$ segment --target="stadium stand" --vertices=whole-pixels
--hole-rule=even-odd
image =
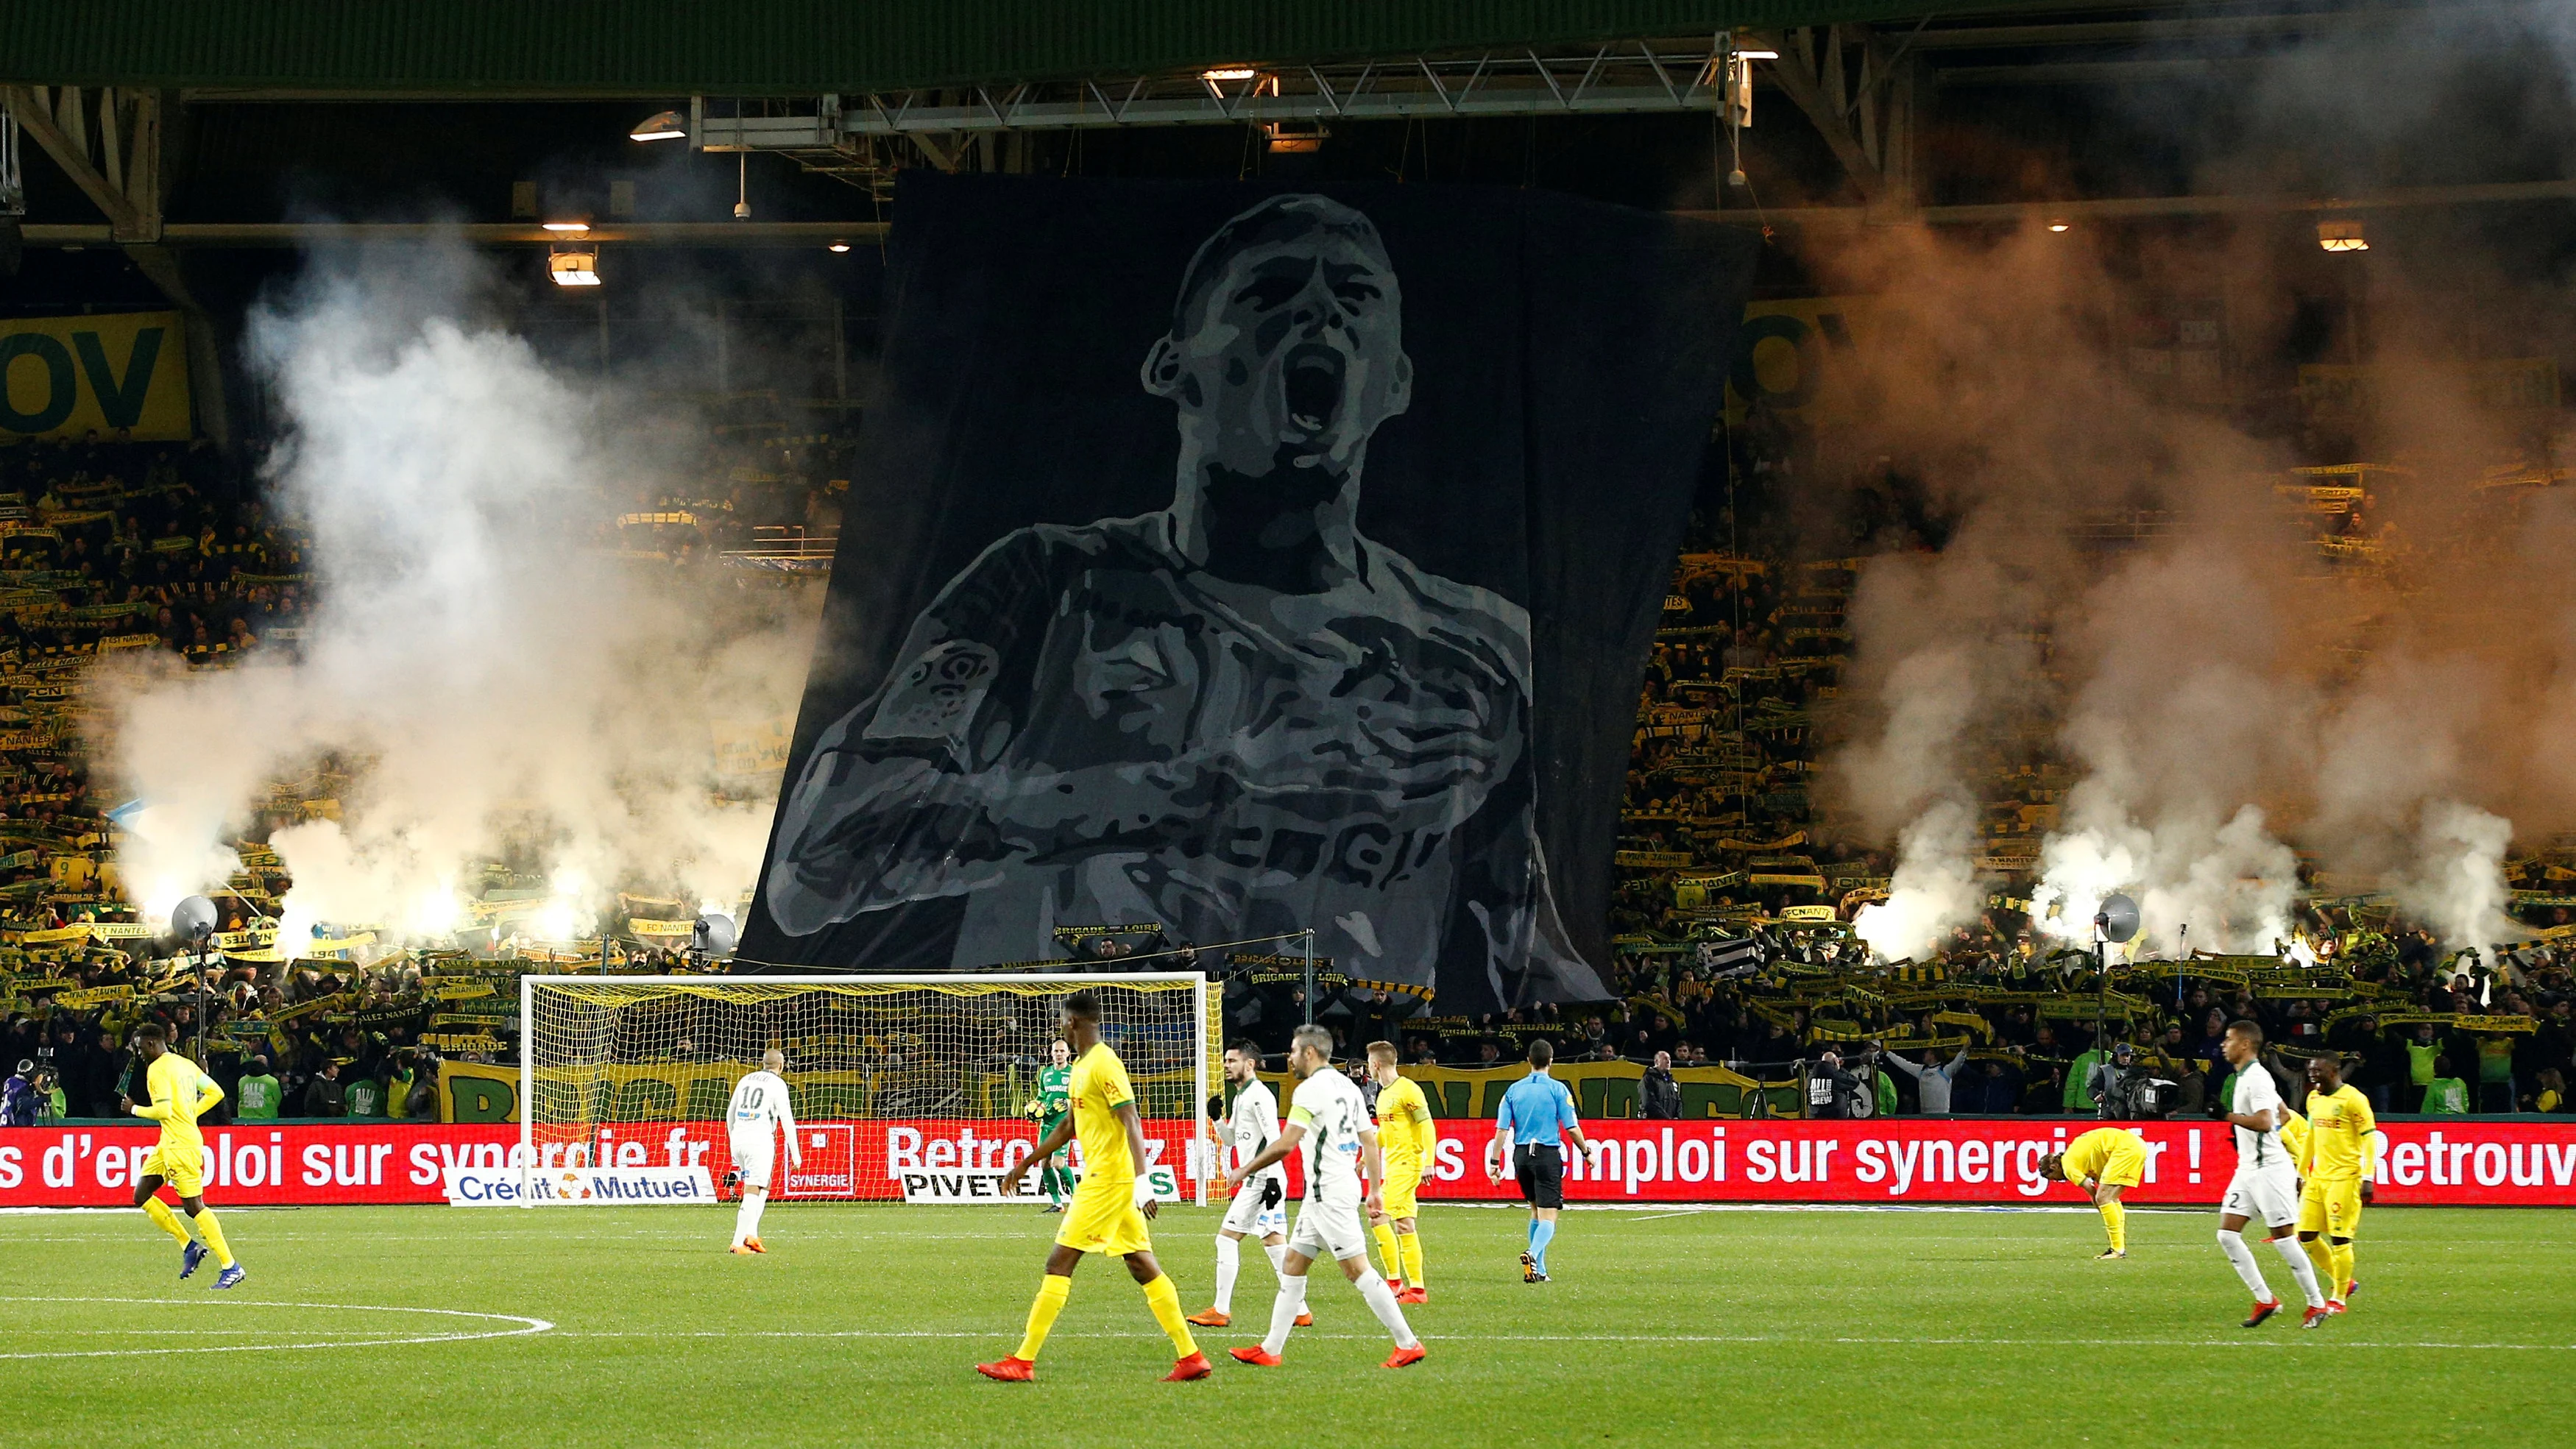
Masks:
[[[1469,1019],[1320,970],[1316,1015],[1346,1044],[1395,1039],[1413,1064],[1510,1069],[1534,1035],[1552,1038],[1566,1061],[1736,1068],[1743,1112],[1798,1111],[1796,1083],[1824,1050],[1866,1064],[1870,1043],[1944,1076],[1951,1114],[2095,1114],[2096,1042],[2131,1044],[2138,1071],[2173,1083],[2166,1111],[2213,1112],[2220,1028],[2239,1015],[2262,1022],[2281,1062],[2332,1049],[2358,1062],[2352,1079],[2389,1112],[2422,1110],[2436,1080],[2463,1082],[2470,1111],[2563,1111],[2576,1056],[2576,989],[2566,940],[2446,955],[2383,897],[2309,895],[2296,926],[2317,964],[2243,956],[2201,959],[2103,993],[2088,964],[2048,950],[2006,892],[1930,960],[1872,965],[1847,929],[1854,912],[1888,887],[1887,855],[1839,843],[1811,794],[1850,639],[1841,617],[1862,559],[1802,557],[1769,485],[1795,475],[1776,430],[1737,428],[1732,490],[1692,517],[1642,691],[1617,858],[1612,1002]],[[211,449],[91,438],[12,449],[0,462],[0,561],[11,602],[0,639],[0,869],[6,1033],[0,1066],[43,1066],[47,1117],[110,1117],[131,1062],[121,1043],[145,1019],[206,1045],[213,1073],[229,1087],[264,1064],[293,1117],[322,1102],[362,1115],[434,1114],[438,1061],[512,1063],[517,975],[606,958],[612,969],[676,970],[680,901],[623,896],[598,942],[539,947],[508,929],[513,907],[543,886],[490,863],[474,911],[487,930],[471,950],[392,950],[352,936],[291,968],[256,958],[286,880],[264,837],[277,826],[334,814],[350,776],[339,761],[278,787],[240,848],[244,868],[221,898],[224,955],[205,970],[154,952],[111,862],[113,822],[91,787],[84,676],[102,652],[166,649],[189,668],[227,668],[249,648],[294,648],[309,588],[295,531],[263,513],[245,475]],[[601,547],[670,565],[809,575],[829,568],[847,441],[746,427],[713,442],[701,486],[602,522]],[[1070,959],[1131,970],[1140,951],[1226,974],[1228,1027],[1278,1050],[1305,1013],[1303,963],[1277,952],[1204,963],[1182,943],[1150,933],[1067,940]],[[2026,871],[2068,778],[2044,763],[1996,771],[1984,806],[1991,869]],[[2569,926],[2570,841],[2511,863],[2517,914],[2539,934]],[[2349,564],[2378,542],[2341,476],[2286,483],[2334,495],[2318,526],[2320,552]],[[1921,1111],[1920,1073],[1865,1068],[1876,1111]],[[1855,518],[1852,536],[1876,547],[1910,545],[1901,517]]]

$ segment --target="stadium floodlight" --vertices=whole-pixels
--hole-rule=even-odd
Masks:
[[[630,139],[640,142],[647,142],[674,139],[685,139],[688,134],[683,117],[676,110],[666,110],[657,113],[637,125],[630,133]]]
[[[1101,1000],[1103,1040],[1120,1055],[1135,1089],[1144,1130],[1193,1202],[1209,1203],[1220,1156],[1198,1146],[1200,1109],[1219,1080],[1222,988],[1196,971],[1129,974],[1090,972],[882,975],[859,972],[788,976],[529,974],[521,979],[520,1162],[530,1172],[601,1164],[604,1149],[621,1155],[646,1142],[657,1153],[702,1142],[715,1178],[732,1166],[722,1118],[734,1085],[771,1047],[787,1048],[800,1131],[810,1131],[807,1180],[790,1177],[781,1196],[903,1197],[898,1169],[938,1162],[990,1176],[1017,1161],[1007,1144],[1034,1145],[1038,1131],[1026,1111],[1059,1030],[1062,997],[1086,989]],[[847,1165],[816,1172],[813,1151],[836,1137]]]
[[[697,914],[692,925],[691,953],[708,957],[722,957],[730,954],[737,944],[738,934],[735,922],[726,913],[708,911]]]
[[[193,895],[183,899],[173,908],[170,919],[172,934],[195,948],[213,935],[219,916],[217,909],[210,899],[202,895]]]
[[[1247,65],[1225,65],[1207,69],[1201,73],[1201,80],[1209,82],[1236,82],[1254,79],[1258,73],[1255,68]]]
[[[2097,910],[2095,924],[2107,941],[2117,944],[2127,943],[2137,935],[2141,921],[2139,909],[2135,901],[2126,895],[2116,893],[2103,900]]]
[[[541,229],[550,233],[565,234],[584,234],[590,230],[590,224],[584,220],[559,220],[542,222]]]

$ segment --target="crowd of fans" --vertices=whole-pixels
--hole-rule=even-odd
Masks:
[[[1730,494],[1693,515],[1643,690],[1622,814],[1612,915],[1616,1004],[1543,1023],[1603,1056],[1735,1063],[1752,1075],[1814,1077],[1830,1052],[1838,1091],[1884,1110],[2002,1113],[2102,1111],[2097,1046],[2128,1045],[2139,1077],[2172,1082],[2167,1110],[2213,1109],[2221,1029],[2237,1017],[2264,1024],[2277,1061],[2331,1049],[2354,1059],[2352,1079],[2387,1110],[2565,1111],[2576,954],[2565,882],[2576,878],[2576,840],[2510,863],[2516,913],[2534,940],[2446,956],[2384,897],[2304,898],[2277,960],[2229,956],[2101,981],[2064,940],[2041,936],[2007,884],[1978,920],[1921,963],[1872,964],[1848,927],[1858,908],[1886,894],[1893,862],[1882,852],[1833,843],[1809,794],[1852,640],[1844,615],[1861,559],[1813,557],[1784,519],[1786,499],[1812,464],[1788,428],[1756,417],[1733,435]],[[1990,764],[1981,814],[1981,868],[2001,882],[2028,882],[2072,774],[2046,758]],[[2319,512],[2319,545],[2332,563],[2360,529],[2367,469],[2315,469],[2282,485],[2285,499]],[[1854,547],[1921,546],[1892,489],[1861,486],[1849,496]],[[1431,1044],[1443,1061],[1485,1057],[1476,1022],[1456,1032],[1462,1051]]]
[[[1736,490],[1693,517],[1645,680],[1623,808],[1611,916],[1613,1001],[1468,1019],[1321,971],[1315,1015],[1347,1045],[1394,1039],[1412,1064],[1508,1068],[1542,1035],[1566,1062],[1630,1062],[1660,1073],[1726,1065],[1753,1082],[1825,1081],[1811,1110],[2003,1113],[2126,1111],[2122,1081],[2165,1082],[2157,1111],[2213,1111],[2223,1025],[2241,1017],[2261,1022],[2284,1071],[2302,1054],[2338,1051],[2383,1111],[2563,1112],[2576,1054],[2576,938],[2451,956],[2371,899],[2303,904],[2295,959],[2218,958],[2102,981],[2004,897],[1928,961],[1872,964],[1848,930],[1855,909],[1885,892],[1892,863],[1879,851],[1818,843],[1824,829],[1808,790],[1839,693],[1858,558],[1802,558],[1764,499],[1791,465],[1762,453],[1758,430],[1735,460]],[[0,582],[8,602],[0,675],[0,1001],[6,1004],[0,1121],[115,1115],[129,1085],[131,1029],[150,1019],[202,1054],[240,1112],[399,1116],[430,1109],[439,1056],[514,1061],[516,973],[558,964],[510,937],[506,913],[533,883],[492,866],[470,949],[427,952],[353,941],[290,967],[254,937],[287,885],[274,856],[252,843],[220,904],[223,947],[204,970],[136,923],[115,876],[108,805],[91,794],[83,728],[87,668],[104,652],[165,649],[193,668],[221,668],[257,642],[292,647],[307,590],[301,539],[271,518],[212,449],[92,438],[0,452]],[[793,573],[827,566],[845,439],[766,437],[703,498],[671,498],[619,519],[612,543],[629,554]],[[1066,942],[1068,955],[1113,969],[1132,955],[1224,973],[1226,1030],[1278,1049],[1307,1013],[1303,975],[1280,958],[1199,962],[1159,936],[1104,935]],[[2045,761],[1995,773],[1984,812],[1986,863],[2005,877],[2034,856],[2070,778]],[[2565,849],[2514,863],[2532,925],[2566,927],[2569,912],[2546,893],[2576,862]],[[328,810],[349,779],[329,763],[258,815],[263,830]],[[649,970],[670,967],[669,937],[633,936],[611,949]],[[676,902],[623,902],[607,934],[648,916],[688,913]],[[1905,538],[1883,518],[1862,536]]]
[[[543,883],[488,867],[470,949],[426,952],[355,940],[291,966],[262,937],[288,884],[275,855],[256,843],[271,828],[334,813],[352,775],[332,761],[260,802],[238,872],[216,896],[219,932],[203,963],[137,921],[113,861],[116,801],[93,792],[89,695],[101,656],[165,650],[185,669],[227,668],[252,647],[294,649],[309,592],[302,537],[266,512],[236,466],[210,447],[92,437],[33,441],[0,449],[0,1123],[118,1115],[131,1087],[133,1029],[157,1021],[228,1089],[227,1112],[293,1116],[399,1116],[431,1110],[439,1055],[494,1061],[512,1057],[517,972],[560,964],[513,938],[510,907]],[[820,500],[824,484],[751,470],[720,504],[801,513],[785,481]],[[677,940],[668,935],[609,944],[621,965],[668,970]],[[620,900],[611,934],[644,917],[690,914],[677,901]]]

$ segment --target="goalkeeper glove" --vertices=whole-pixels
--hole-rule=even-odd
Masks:
[[[1265,1178],[1261,1193],[1261,1207],[1266,1210],[1278,1207],[1284,1198],[1284,1188],[1280,1179],[1276,1177]]]
[[[1222,1120],[1224,1113],[1224,1107],[1222,1095],[1211,1094],[1206,1101],[1206,1114],[1210,1121]]]

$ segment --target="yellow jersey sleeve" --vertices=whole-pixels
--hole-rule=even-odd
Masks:
[[[1421,1161],[1428,1163],[1437,1147],[1437,1129],[1425,1095],[1419,1085],[1408,1081],[1407,1085],[1411,1090],[1411,1112],[1417,1154]]]
[[[2311,1132],[2309,1120],[2285,1105],[2281,1110],[2285,1119],[2279,1129],[2279,1135],[2295,1168],[2304,1176],[2309,1172],[2309,1155],[2314,1145],[2315,1134]]]

